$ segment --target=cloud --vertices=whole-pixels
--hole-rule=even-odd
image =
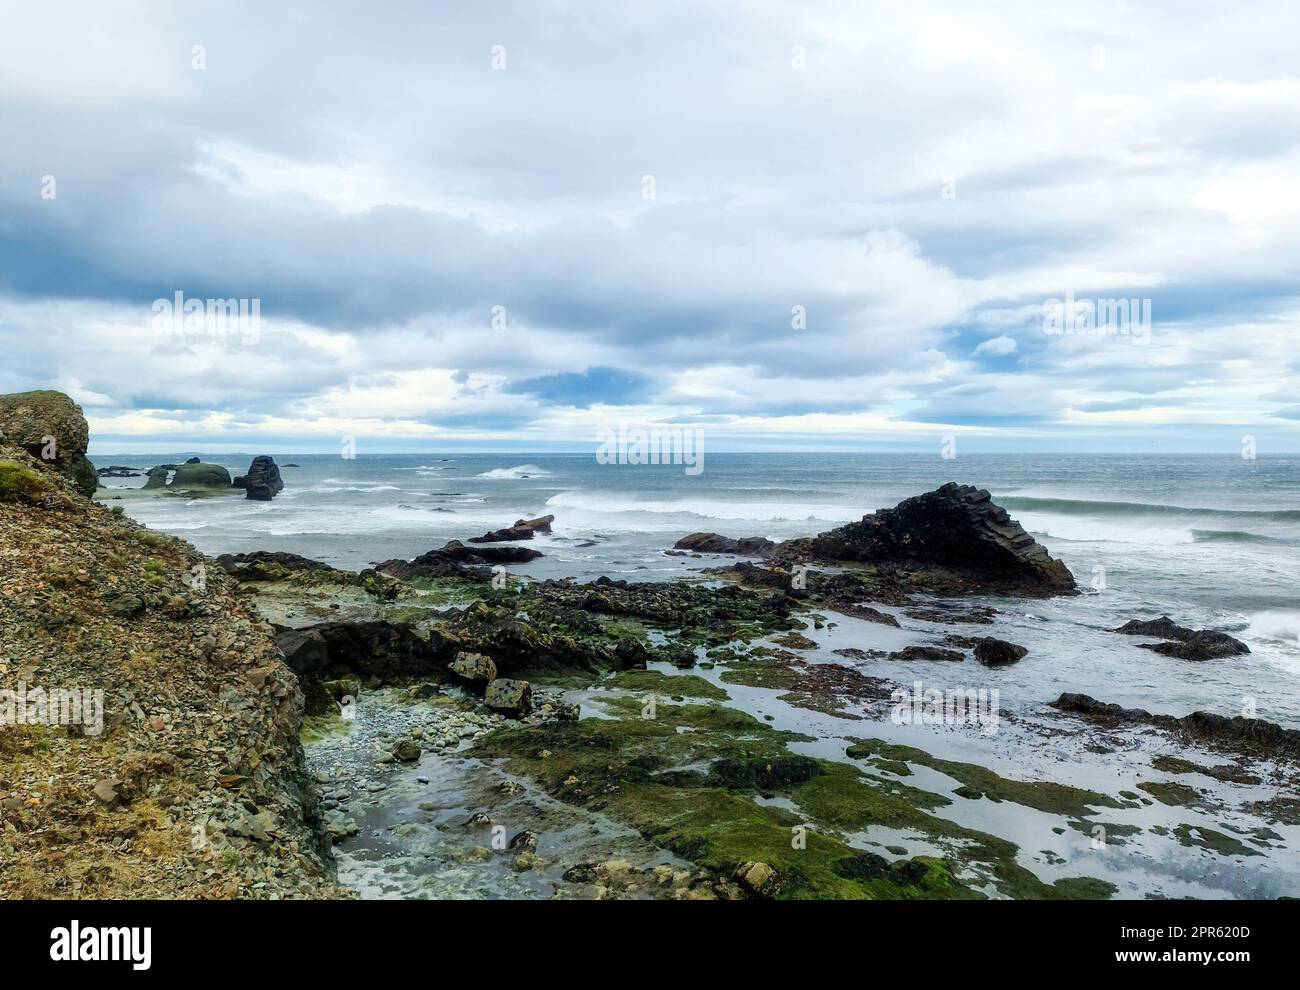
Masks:
[[[594,417],[646,416],[779,443],[818,435],[912,438],[947,427],[1067,445],[1096,431],[1161,430],[1185,443],[1243,423],[1277,447],[1300,442],[1289,396],[1300,357],[1294,259],[1299,255],[1300,81],[1292,49],[1300,11],[1278,0],[1173,17],[1157,8],[1107,2],[992,14],[952,0],[903,11],[891,4],[765,6],[729,0],[704,10],[683,0],[575,9],[555,0],[497,10],[401,0],[381,19],[359,0],[334,0],[326,17],[306,2],[105,6],[85,0],[14,11],[0,42],[0,389],[64,386],[84,401],[97,432],[137,436],[326,438],[337,429],[427,440],[588,437]],[[258,343],[160,337],[148,323],[151,301],[178,291],[195,298],[258,298],[264,319]],[[1045,336],[1041,305],[1064,295],[1152,299],[1151,345]]]
[[[978,345],[973,352],[973,356],[979,356],[986,355],[992,357],[1004,357],[1014,353],[1017,349],[1017,343],[1015,339],[1007,336],[999,336],[985,341]]]

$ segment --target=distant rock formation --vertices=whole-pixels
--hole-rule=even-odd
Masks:
[[[279,469],[273,458],[267,455],[259,455],[254,458],[247,473],[234,479],[233,486],[246,490],[246,499],[269,501],[283,490],[284,486]]]
[[[473,543],[506,542],[518,540],[531,539],[536,532],[551,533],[551,524],[554,520],[554,515],[547,515],[531,520],[520,519],[516,521],[513,526],[490,532],[480,537],[470,538],[468,542]]]
[[[98,469],[97,473],[98,477],[114,477],[121,478],[142,476],[141,472],[133,468],[117,465],[113,465],[108,467]]]
[[[62,392],[43,390],[0,396],[0,444],[20,448],[47,468],[58,473],[84,495],[93,496],[98,486],[98,477],[94,467],[86,455],[89,440],[87,423],[80,407]]]

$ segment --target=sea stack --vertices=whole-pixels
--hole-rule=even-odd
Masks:
[[[269,501],[283,490],[284,486],[279,469],[273,458],[267,455],[259,455],[254,458],[247,473],[234,479],[232,486],[246,490],[246,499]]]

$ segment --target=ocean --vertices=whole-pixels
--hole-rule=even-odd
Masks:
[[[665,556],[677,538],[698,530],[781,539],[815,533],[953,480],[983,487],[1074,573],[1085,594],[1050,600],[989,600],[1001,613],[994,626],[978,629],[1029,647],[1029,656],[1009,668],[991,669],[965,664],[971,686],[999,688],[1004,707],[1037,707],[1068,690],[1120,704],[1179,716],[1194,710],[1253,715],[1300,728],[1300,457],[965,454],[954,460],[914,454],[820,453],[710,453],[696,476],[675,465],[599,465],[592,454],[528,454],[302,455],[276,453],[287,489],[270,504],[231,498],[123,498],[125,511],[148,526],[183,537],[208,554],[257,550],[287,550],[353,570],[392,557],[412,557],[452,539],[466,539],[526,517],[555,514],[554,532],[530,543],[546,557],[511,570],[536,577],[663,579],[695,575],[726,560]],[[1128,620],[1165,614],[1189,627],[1222,629],[1249,643],[1249,655],[1200,663],[1164,657],[1108,631]],[[141,467],[186,459],[186,453],[96,456],[96,464]],[[891,662],[887,674],[902,682],[932,675],[934,664]],[[246,471],[251,455],[204,455],[236,474]],[[937,633],[955,631],[906,618],[903,625]],[[139,487],[144,479],[104,479],[112,487]]]

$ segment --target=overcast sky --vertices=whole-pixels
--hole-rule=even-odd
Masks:
[[[1260,453],[1300,450],[1300,6],[1292,2],[1208,4],[638,2],[3,3],[0,71],[0,392],[55,386],[84,404],[99,449],[335,449],[346,435],[362,450],[590,446],[604,424],[701,426],[712,449],[764,446],[936,449],[948,433],[968,450],[1239,450],[1243,435],[1256,436]],[[1151,300],[1149,337],[1054,335],[1044,332],[1044,302],[1067,296]],[[256,335],[176,334],[154,325],[154,300],[184,297],[259,300]]]

